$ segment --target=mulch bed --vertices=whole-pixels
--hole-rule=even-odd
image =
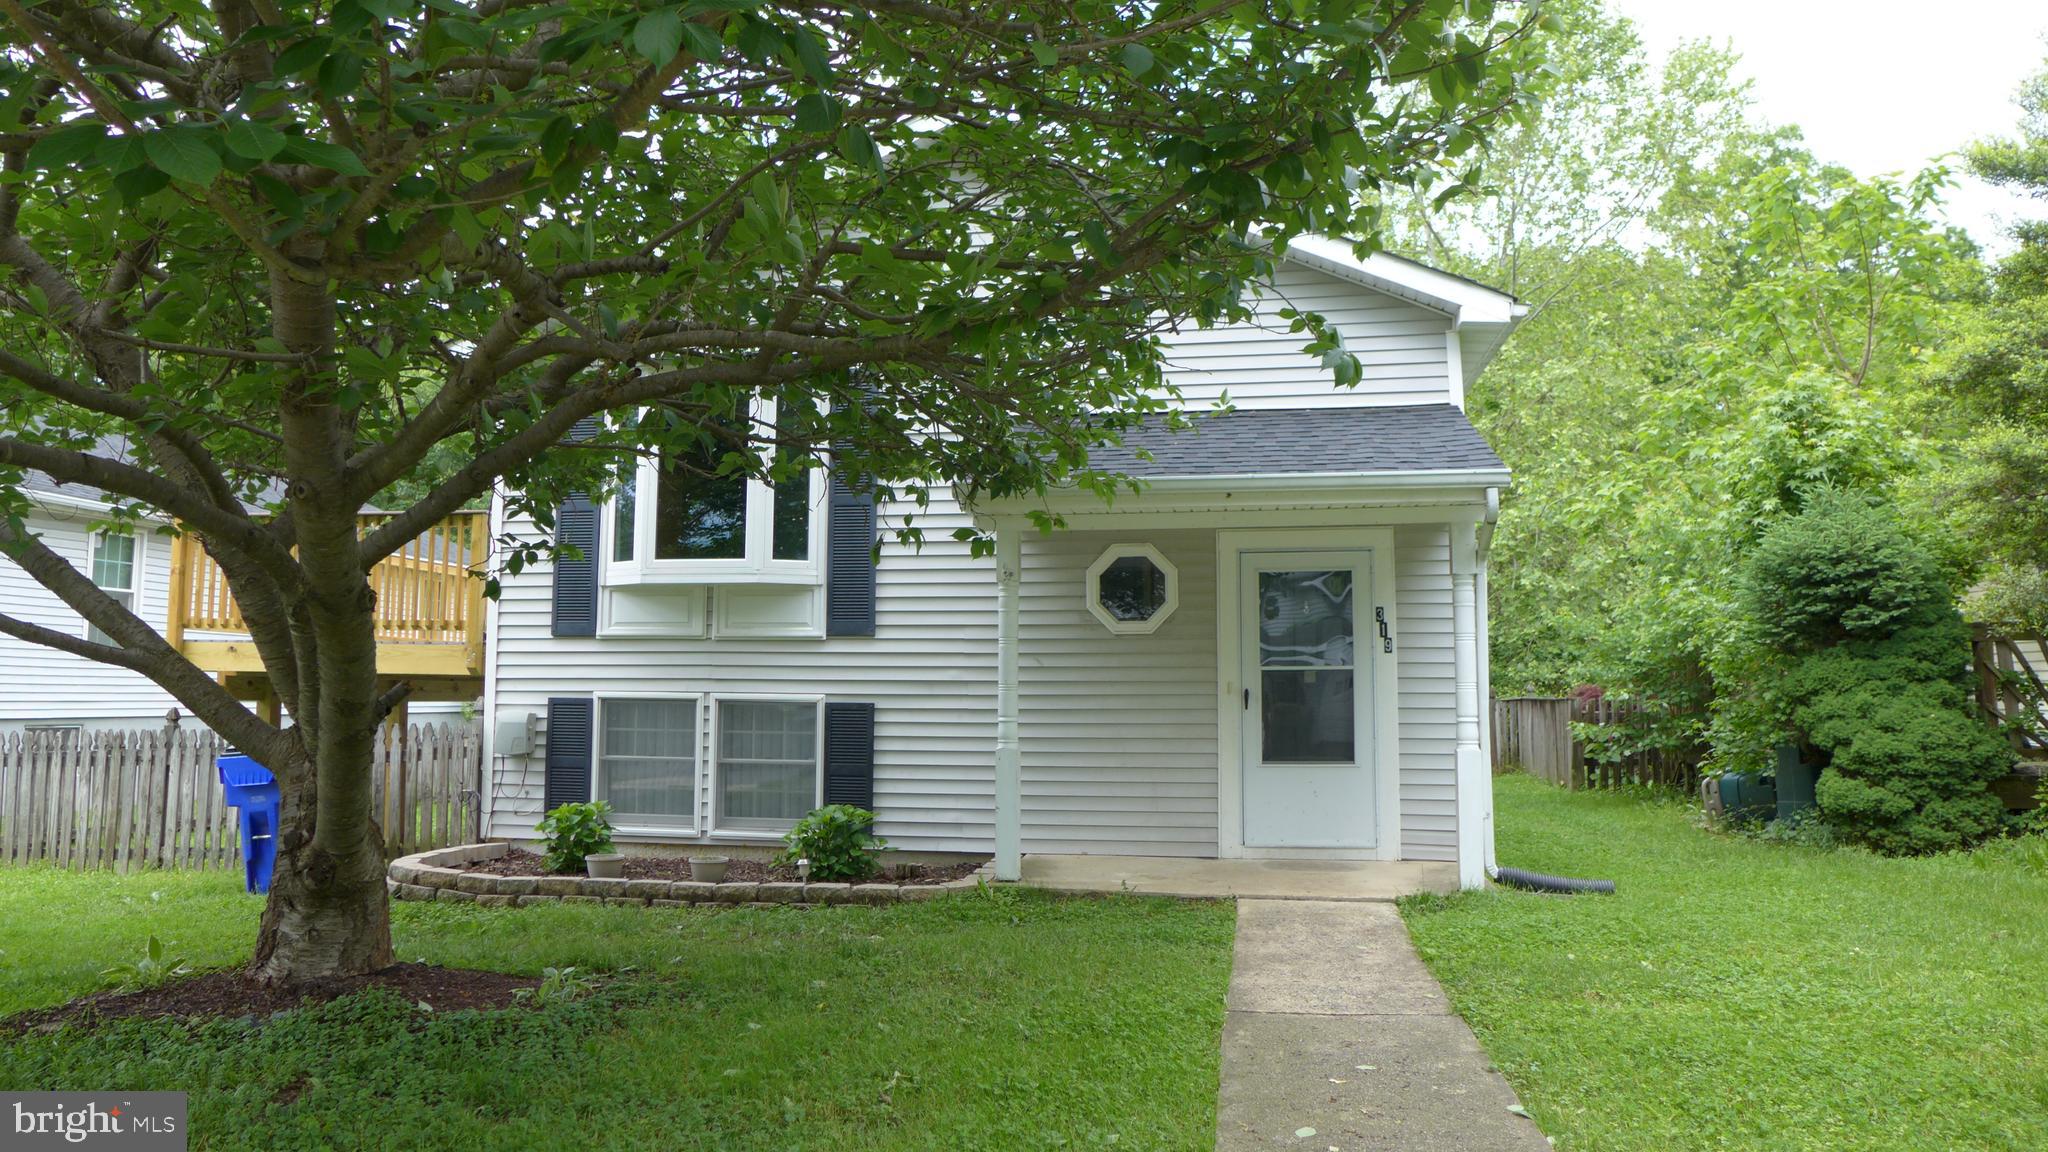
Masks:
[[[952,864],[902,864],[896,877],[888,877],[878,873],[872,879],[876,881],[909,885],[933,885],[961,879],[974,873],[980,865],[973,861]],[[691,880],[687,856],[629,855],[624,860],[625,879]],[[468,865],[465,870],[505,876],[544,876],[543,857],[539,854],[515,848],[505,856]],[[734,857],[730,861],[725,878],[726,882],[796,882],[798,877],[793,867],[776,866],[760,860]]]
[[[519,1003],[518,992],[538,986],[538,979],[487,971],[448,968],[417,963],[399,963],[365,976],[331,978],[288,987],[271,987],[257,983],[239,969],[211,972],[135,992],[94,994],[54,1007],[0,1019],[0,1034],[46,1033],[68,1024],[88,1026],[115,1019],[185,1018],[262,1018],[310,1004],[319,1004],[372,988],[389,989],[411,1004],[425,1004],[436,1012],[504,1008]]]

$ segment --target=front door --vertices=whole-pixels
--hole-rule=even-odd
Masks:
[[[1240,552],[1240,605],[1243,700],[1242,803],[1245,848],[1369,849],[1376,846],[1373,661],[1369,654],[1376,635],[1360,635],[1359,605],[1371,603],[1372,551]]]

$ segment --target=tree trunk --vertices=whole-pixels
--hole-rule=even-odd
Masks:
[[[357,851],[342,856],[324,851],[310,838],[292,838],[299,846],[287,852],[282,838],[250,973],[267,984],[292,984],[375,971],[393,963],[385,863],[373,829]]]

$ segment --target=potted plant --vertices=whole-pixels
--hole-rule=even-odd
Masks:
[[[569,873],[584,869],[592,878],[617,878],[623,875],[623,855],[616,852],[611,836],[610,806],[603,801],[564,804],[548,812],[536,827],[544,842],[543,866],[551,873]]]
[[[711,883],[720,883],[725,879],[730,861],[726,856],[690,856],[688,862],[692,881]]]

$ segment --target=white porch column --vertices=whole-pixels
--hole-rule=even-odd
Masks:
[[[1451,525],[1456,735],[1455,755],[1457,788],[1457,861],[1461,888],[1481,888],[1486,881],[1484,848],[1490,807],[1490,773],[1482,741],[1476,543],[1473,523]]]
[[[995,870],[998,881],[1015,881],[1021,879],[1021,803],[1019,725],[1019,635],[1022,521],[1000,519],[995,525],[995,552],[997,571],[997,714],[994,768],[995,812]]]

